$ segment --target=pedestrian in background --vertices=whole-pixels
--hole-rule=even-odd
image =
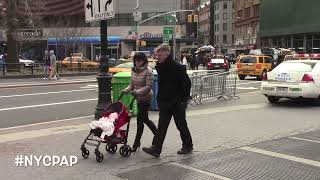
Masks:
[[[157,133],[157,128],[155,124],[149,119],[148,115],[148,111],[150,106],[152,95],[152,88],[153,76],[152,69],[148,65],[148,60],[145,54],[141,52],[135,54],[133,58],[134,66],[131,72],[131,82],[128,87],[123,90],[126,93],[131,93],[136,97],[138,109],[137,120],[137,131],[134,143],[132,147],[132,152],[136,152],[136,150],[140,147],[141,143],[141,138],[143,133],[144,127],[144,122],[148,126],[154,135]]]
[[[157,99],[159,110],[159,117],[158,132],[153,139],[152,146],[148,148],[145,147],[141,149],[147,153],[155,157],[159,157],[162,150],[163,144],[171,118],[173,117],[178,130],[179,130],[182,143],[182,148],[176,153],[181,154],[187,154],[193,151],[193,145],[191,136],[186,120],[186,113],[187,103],[190,97],[191,82],[186,72],[186,68],[182,65],[173,60],[170,54],[170,46],[167,44],[160,44],[157,48],[158,61],[156,67],[158,74],[158,90]]]
[[[48,78],[48,80],[52,80],[50,79],[53,78],[55,76],[57,80],[60,80],[60,77],[57,71],[56,56],[54,55],[54,51],[52,50],[50,50],[49,58],[50,62],[50,68],[51,66],[50,74]]]
[[[47,79],[48,77],[49,72],[50,58],[49,53],[46,49],[44,55],[43,59],[44,67],[44,69],[43,74],[44,72],[43,77],[44,75],[43,79]]]

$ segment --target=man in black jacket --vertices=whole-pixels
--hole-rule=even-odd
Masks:
[[[186,68],[182,65],[173,60],[170,56],[170,49],[169,45],[165,44],[160,44],[156,49],[157,56],[158,60],[156,67],[158,74],[158,90],[157,99],[159,110],[159,116],[158,133],[154,136],[151,148],[142,148],[143,151],[155,157],[159,157],[162,150],[162,146],[165,138],[170,121],[173,116],[177,128],[180,132],[182,143],[182,148],[176,153],[181,154],[187,154],[193,151],[193,145],[191,136],[186,120],[186,111],[187,103],[190,97],[191,82],[186,72]]]

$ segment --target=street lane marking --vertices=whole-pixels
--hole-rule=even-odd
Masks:
[[[248,94],[261,93],[260,89],[259,91],[255,91],[243,93],[244,94]]]
[[[95,98],[91,99],[86,99],[73,101],[61,102],[56,103],[42,104],[34,105],[24,106],[16,107],[6,108],[0,109],[0,112],[3,111],[15,110],[20,109],[24,109],[38,107],[51,106],[65,104],[69,104],[81,102],[94,101],[98,100],[98,98]]]
[[[232,179],[222,176],[206,171],[202,170],[192,167],[181,164],[179,163],[173,162],[169,164],[180,167],[186,169],[202,174],[208,175],[208,176],[220,179],[221,180],[232,180]]]
[[[320,145],[320,141],[313,140],[301,138],[295,137],[289,137],[289,138],[298,140],[310,142],[319,143]]]
[[[50,92],[40,93],[26,94],[10,95],[4,96],[0,96],[0,98],[4,98],[19,97],[29,96],[44,95],[52,94],[67,93],[76,92],[89,91],[93,91],[97,89],[82,89],[80,90],[76,90],[62,91]]]
[[[284,159],[297,162],[314,166],[319,167],[320,167],[320,162],[312,160],[301,158],[284,154],[264,150],[250,147],[242,147],[238,149],[258,153],[258,154],[262,154],[270,156]]]
[[[20,128],[24,128],[28,127],[37,126],[41,125],[50,124],[56,123],[63,122],[71,121],[79,119],[86,119],[84,118],[92,119],[93,117],[93,115],[89,115],[89,116],[76,117],[74,118],[64,119],[52,121],[37,123],[30,124],[18,126],[9,127],[5,128],[0,128],[0,131],[9,130]]]
[[[257,82],[253,82],[243,83],[237,83],[237,85],[244,85],[253,84],[262,83],[259,81],[255,81]],[[239,81],[238,80],[238,82],[239,82]]]
[[[257,90],[259,88],[251,87],[237,87],[237,89],[242,90]]]

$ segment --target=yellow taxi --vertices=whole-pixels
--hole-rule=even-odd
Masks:
[[[99,62],[91,61],[88,59],[84,57],[77,56],[73,56],[71,57],[67,57],[61,61],[58,62],[62,68],[65,68],[69,70],[77,69],[81,68],[82,69],[92,69],[99,68]]]
[[[109,72],[113,74],[120,72],[130,72],[132,69],[133,65],[133,61],[129,62],[128,62],[120,64],[114,67],[109,68]],[[148,64],[149,67],[153,69],[155,68],[156,62],[154,61],[149,61]]]
[[[257,77],[257,79],[261,80],[264,74],[271,70],[272,66],[273,58],[269,56],[261,55],[245,55],[241,57],[240,57],[238,62],[237,63],[238,75],[239,79],[244,80],[246,76],[253,76]]]

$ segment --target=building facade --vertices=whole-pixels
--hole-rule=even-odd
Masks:
[[[210,17],[215,19],[214,20],[214,36],[215,42],[214,46],[222,53],[226,53],[228,48],[231,48],[234,43],[233,25],[234,21],[234,17],[232,16],[233,12],[233,1],[231,0],[215,0],[214,3],[214,17]]]
[[[289,48],[301,53],[320,53],[320,23],[318,19],[318,11],[320,7],[320,1],[308,0],[301,1],[299,0],[261,0],[261,24],[260,29],[261,45],[262,47],[285,48]]]
[[[258,34],[260,27],[260,0],[234,0],[234,12],[235,20],[234,24],[235,40],[235,49],[237,52],[236,54],[248,52],[250,49],[256,47],[259,42]]]
[[[199,39],[200,39],[202,43],[207,45],[210,44],[210,8],[210,1],[201,1],[200,7],[199,10],[199,26],[198,24],[199,32]]]
[[[90,59],[95,59],[100,53],[100,31],[99,22],[86,23],[84,10],[85,8],[83,0],[16,0],[18,5],[18,10],[22,17],[27,17],[32,20],[32,27],[27,22],[25,27],[17,27],[30,31],[35,31],[40,32],[41,36],[34,36],[24,37],[18,40],[21,45],[21,49],[25,52],[25,56],[35,59],[35,56],[40,53],[42,55],[45,49],[51,49],[55,50],[57,55],[60,59],[75,52],[82,52],[84,56]],[[136,27],[137,22],[134,21],[133,12],[136,7],[136,1],[114,1],[116,16],[108,21],[108,36],[109,42],[108,53],[118,57],[128,56],[132,50],[136,50],[136,38],[146,42],[146,46],[139,46],[140,50],[151,50],[162,42],[163,27],[168,26],[175,26],[175,36],[178,44],[185,41],[182,23],[180,14],[177,14],[178,22],[173,22],[169,19],[163,16],[155,18],[140,25],[138,29]],[[181,9],[182,0],[165,0],[161,1],[153,0],[140,0],[140,5],[138,11],[142,12],[142,20],[149,18],[161,13],[168,12]],[[41,49],[36,53],[34,49]],[[2,32],[0,37],[5,37]],[[3,41],[7,40],[4,38]]]

